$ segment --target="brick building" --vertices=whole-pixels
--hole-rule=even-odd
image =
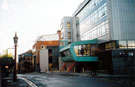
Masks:
[[[58,52],[59,48],[59,37],[61,33],[62,32],[58,31],[57,34],[43,35],[37,38],[37,39],[34,45],[33,46],[33,61],[34,71],[39,71],[43,72],[53,69],[58,69],[58,62],[59,50]]]

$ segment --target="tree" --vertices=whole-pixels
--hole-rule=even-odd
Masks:
[[[1,59],[1,63],[2,73],[4,77],[5,75],[3,74],[6,74],[7,77],[10,70],[11,71],[14,65],[14,62],[13,57],[9,57],[6,55],[4,55],[0,57]]]

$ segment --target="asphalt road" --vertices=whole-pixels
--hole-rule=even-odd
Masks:
[[[62,74],[46,73],[38,74],[34,73],[36,74],[29,74],[17,75],[22,78],[23,78],[28,81],[32,81],[30,83],[32,82],[35,86],[31,86],[34,87],[128,87],[124,84],[120,84],[122,83],[113,80],[109,80],[102,78],[98,78],[87,76],[79,76],[67,74],[65,73],[66,74]]]

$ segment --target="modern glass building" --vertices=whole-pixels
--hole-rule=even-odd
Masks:
[[[84,2],[82,2],[78,8],[74,13],[73,16],[78,17],[79,19],[79,24],[77,25],[80,32],[80,36],[81,40],[90,40],[96,38],[98,38],[101,42],[99,43],[101,43],[112,40],[133,40],[134,42],[135,24],[135,14],[134,16],[135,8],[135,1],[133,0],[97,0],[84,0]]]
[[[79,52],[83,51],[87,49],[87,46],[86,49],[81,45],[80,49],[78,44],[72,48],[72,44],[77,43],[79,43],[75,41],[80,41],[83,45],[85,41],[91,43],[90,41],[94,39],[98,40],[94,49],[96,49],[96,53],[95,57],[98,57],[99,61],[98,65],[98,69],[103,70],[108,73],[117,74],[124,74],[135,75],[135,14],[134,16],[135,10],[135,0],[84,0],[78,7],[74,13],[73,12],[73,17],[64,17],[62,23],[62,40],[63,40],[67,41],[69,45],[60,50],[61,55],[64,61],[71,61],[71,57],[65,57],[67,51],[68,50],[72,51],[74,52],[70,52],[70,54]],[[78,61],[81,57],[79,56],[76,57],[72,56],[72,61]],[[84,64],[91,61],[85,61],[85,57],[82,57],[84,59],[80,62],[86,62],[82,64]],[[73,48],[78,46],[78,50],[74,51],[72,50]],[[90,54],[89,58],[91,58],[91,53],[88,53],[88,50],[86,53]],[[92,51],[93,50],[89,51],[92,52]],[[83,63],[78,63],[81,64]]]
[[[98,44],[99,48],[98,55],[100,60],[99,63],[100,69],[102,69],[106,70],[111,73],[116,74],[134,74],[135,76],[135,13],[135,0],[84,0],[79,6],[73,14],[73,17],[76,17],[80,19],[78,20],[80,21],[76,22],[77,29],[75,30],[79,31],[79,33],[77,37],[78,38],[82,41],[85,40],[91,40],[97,38],[98,40]]]

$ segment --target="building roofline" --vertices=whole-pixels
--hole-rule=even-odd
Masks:
[[[56,34],[52,34],[42,35],[38,36],[34,42],[41,41],[52,41],[59,40],[59,38],[55,38],[55,39],[52,37],[56,36],[54,37],[58,36],[58,33],[54,33]],[[47,39],[48,36],[50,39]],[[53,38],[53,39],[52,40],[52,38]]]
[[[92,0],[85,0],[81,3],[80,4],[78,7],[72,15],[72,16],[76,16],[87,4]]]

